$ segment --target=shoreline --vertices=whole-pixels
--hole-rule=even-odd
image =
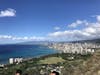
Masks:
[[[0,65],[7,66],[10,65],[19,64],[24,62],[29,61],[33,59],[37,59],[51,55],[57,54],[59,53],[53,53],[49,54],[41,55],[37,56],[25,58],[22,58],[22,62],[16,63],[15,61],[13,64],[7,63],[0,63]],[[21,57],[16,57],[19,58]],[[17,58],[12,58],[15,59]],[[9,59],[10,59],[10,58],[9,57]],[[3,66],[0,66],[1,67]]]
[[[15,57],[14,55],[11,55],[5,59],[5,58],[4,59],[2,58],[0,64],[9,64],[9,58],[23,58],[24,60],[30,59],[30,58],[38,58],[38,57],[44,56],[49,54],[54,54],[54,53],[57,53],[57,50],[51,49],[44,45],[36,45],[36,47],[34,45],[28,45],[28,47],[26,47],[27,49],[25,51],[28,51],[29,48],[29,52],[31,50],[31,54],[28,53],[27,54],[23,55],[20,54],[20,55],[16,55]],[[17,45],[18,46],[17,48],[19,49],[19,50],[16,49],[15,51],[13,51],[14,50],[14,48],[11,50],[14,52],[17,50],[17,54],[20,53],[20,52],[18,52],[19,50],[22,50],[22,49],[20,49],[21,45]],[[39,49],[33,49],[36,48],[38,46]],[[36,53],[34,52],[35,50],[37,51]],[[5,55],[2,55],[2,57],[5,56],[6,57]],[[2,49],[3,47],[1,48],[3,52],[3,49]],[[21,52],[24,52],[24,50],[22,51]],[[16,46],[15,44],[14,46]],[[22,45],[22,47],[24,46]],[[43,49],[42,46],[43,46]],[[6,45],[5,46],[6,47]],[[38,51],[40,51],[38,52]],[[7,46],[8,46],[8,45]],[[11,46],[11,45],[10,45]],[[20,47],[19,47],[20,46]],[[19,47],[19,48],[18,48]],[[7,49],[8,50],[8,49]]]

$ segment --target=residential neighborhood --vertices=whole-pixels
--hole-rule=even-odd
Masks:
[[[95,50],[100,48],[100,44],[92,43],[52,43],[48,45],[50,47],[48,48],[53,48],[61,52],[68,53],[72,53],[83,54],[94,53]]]

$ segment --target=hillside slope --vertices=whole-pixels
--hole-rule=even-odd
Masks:
[[[55,70],[59,71],[60,73],[60,75],[100,75],[100,50],[96,50],[96,52],[92,55],[88,55],[68,54],[69,53],[65,54],[67,53],[63,54],[65,53],[61,54],[54,54],[45,56],[38,58],[34,58],[30,60],[28,60],[19,64],[15,64],[9,65],[4,68],[0,70],[0,75],[14,75],[14,74],[16,70],[17,69],[21,69],[23,71],[23,75],[26,73],[28,73],[30,75],[49,75],[50,71]],[[74,59],[71,58],[74,57]]]
[[[85,61],[80,65],[77,66],[74,70],[72,75],[100,75],[100,51],[99,50],[95,52],[91,58],[86,61]]]

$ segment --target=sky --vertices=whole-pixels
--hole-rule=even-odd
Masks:
[[[0,44],[13,43],[25,41],[46,41],[73,41],[80,40],[91,39],[100,38],[100,0],[0,0]]]

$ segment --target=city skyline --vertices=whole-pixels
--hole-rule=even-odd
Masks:
[[[79,0],[74,0],[76,1],[70,0],[8,0],[10,1],[5,0],[1,0],[0,3],[0,44],[13,43],[21,42],[26,41],[49,41],[71,41],[80,40],[91,39],[100,38],[100,7],[99,0],[83,0],[85,1]]]

